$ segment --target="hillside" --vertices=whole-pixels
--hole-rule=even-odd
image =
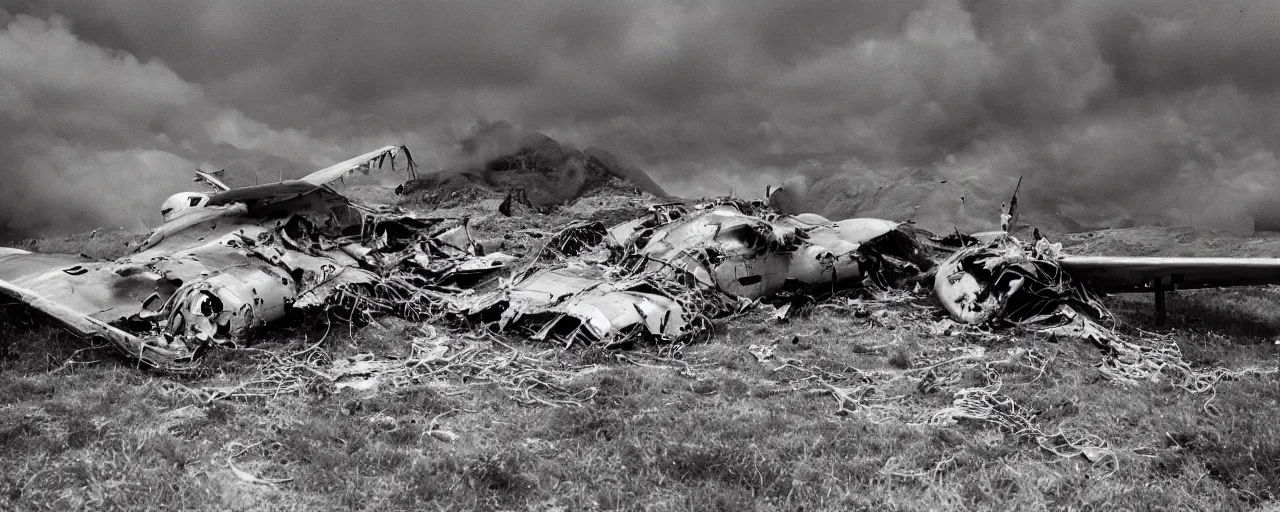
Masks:
[[[987,182],[969,178],[957,179],[930,168],[875,169],[847,163],[838,168],[827,168],[826,173],[794,178],[782,184],[771,197],[771,204],[780,211],[797,213],[804,212],[818,213],[832,218],[869,217],[914,221],[919,227],[939,233],[946,233],[957,227],[966,233],[995,230],[1002,203],[1007,202],[1014,191],[1016,180],[1007,183],[1007,187],[992,189]],[[1070,233],[1083,231],[1087,228],[1069,217],[1046,209],[1041,204],[1027,203],[1024,196],[1020,223],[1049,232]]]
[[[624,192],[647,193],[660,198],[670,197],[643,170],[620,159],[608,151],[593,147],[582,152],[539,133],[531,133],[523,137],[511,148],[490,156],[473,155],[478,163],[441,170],[404,184],[398,191],[407,201],[435,205],[464,203],[477,198],[518,193],[536,207],[562,204],[599,190],[612,187]]]
[[[1058,235],[1055,239],[1064,243],[1064,248],[1071,253],[1089,255],[1162,256],[1204,257],[1209,256],[1232,257],[1280,257],[1280,233],[1263,231],[1249,237],[1222,232],[1207,231],[1184,227],[1135,227]]]

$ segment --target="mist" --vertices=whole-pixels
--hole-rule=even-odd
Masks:
[[[684,196],[761,193],[790,179],[809,207],[831,214],[853,215],[870,211],[846,200],[868,184],[898,183],[901,175],[940,186],[912,189],[926,228],[971,227],[995,214],[981,201],[996,202],[1023,176],[1020,202],[1025,211],[1075,226],[1185,225],[1242,232],[1280,228],[1280,207],[1272,198],[1280,187],[1280,68],[1280,3],[1272,1],[973,1],[645,2],[624,4],[586,1],[498,2],[167,2],[159,0],[0,2],[0,241],[117,226],[140,230],[158,223],[157,204],[170,193],[197,188],[190,180],[194,168],[227,169],[228,181],[243,184],[296,176],[384,144],[407,143],[425,171],[457,164],[460,142],[497,120],[580,147],[604,147],[644,169],[665,189]]]

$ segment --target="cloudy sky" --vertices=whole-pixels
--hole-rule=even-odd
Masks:
[[[617,2],[585,1],[334,1],[0,0],[0,240],[113,226],[137,228],[158,222],[156,205],[171,192],[190,189],[193,168],[226,168],[233,176],[294,176],[384,144],[407,143],[425,168],[447,165],[458,143],[480,121],[504,120],[581,147],[598,145],[634,160],[667,189],[686,195],[759,189],[797,174],[917,167],[1007,188],[1009,176],[1025,176],[1026,202],[1089,222],[1171,223],[1218,227],[1253,221],[1261,228],[1280,228],[1280,3],[1273,0],[958,1],[954,0],[783,1],[759,0]]]

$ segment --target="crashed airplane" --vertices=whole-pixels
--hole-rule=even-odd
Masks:
[[[0,293],[41,311],[77,335],[105,342],[144,365],[168,369],[181,369],[209,346],[245,340],[253,331],[284,317],[291,310],[341,304],[350,289],[372,286],[391,270],[412,266],[420,286],[447,285],[452,282],[470,282],[503,266],[507,260],[501,254],[485,255],[470,238],[465,220],[420,218],[392,208],[357,204],[333,190],[328,184],[352,172],[378,167],[402,154],[411,173],[414,165],[405,147],[387,146],[320,170],[301,179],[230,189],[215,177],[203,173],[199,177],[219,190],[214,193],[177,193],[162,204],[163,223],[132,254],[114,261],[99,261],[83,256],[35,253],[0,247]]]
[[[217,192],[175,194],[161,205],[164,221],[132,254],[114,261],[0,248],[0,293],[46,314],[77,335],[106,342],[143,365],[170,370],[187,369],[210,347],[243,342],[259,329],[293,312],[335,308],[361,318],[390,313],[411,320],[449,321],[456,327],[505,331],[560,344],[624,345],[634,340],[670,342],[709,335],[713,319],[732,314],[756,302],[796,293],[816,298],[847,289],[903,287],[928,282],[944,311],[965,325],[1007,323],[1046,328],[1076,327],[1076,334],[1093,332],[1091,321],[1107,317],[1095,293],[1145,291],[1161,293],[1168,288],[1280,283],[1280,259],[1212,258],[1121,258],[1068,256],[1044,237],[1025,244],[1007,233],[1016,224],[1016,194],[1001,217],[1001,232],[939,237],[906,223],[864,217],[834,221],[815,214],[780,215],[765,202],[722,199],[703,204],[668,203],[651,206],[647,215],[612,226],[580,221],[548,237],[535,254],[523,256],[492,252],[472,238],[466,218],[426,218],[391,207],[359,204],[328,185],[352,172],[371,169],[402,155],[411,174],[415,167],[405,147],[389,145],[292,181],[238,188],[228,187],[212,174],[197,175]]]

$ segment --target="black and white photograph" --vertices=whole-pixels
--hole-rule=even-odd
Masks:
[[[419,511],[1280,510],[1280,0],[0,0],[0,511]]]

